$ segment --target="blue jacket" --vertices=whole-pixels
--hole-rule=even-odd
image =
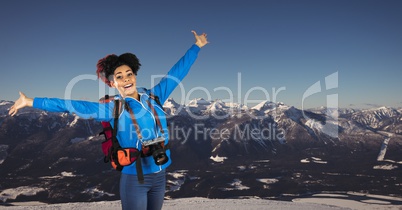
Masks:
[[[156,124],[154,115],[147,103],[150,93],[159,97],[161,103],[164,103],[172,92],[188,73],[190,68],[197,58],[200,48],[193,44],[183,57],[173,66],[165,77],[163,77],[159,83],[149,90],[141,88],[137,88],[140,96],[140,101],[130,97],[126,97],[125,100],[133,111],[138,123],[144,141],[155,139],[158,136],[162,136],[161,132]],[[63,112],[77,115],[82,118],[87,119],[94,119],[98,121],[108,121],[113,127],[114,123],[113,115],[114,103],[112,102],[104,104],[104,103],[93,102],[74,100],[66,100],[54,98],[34,98],[33,107],[47,111],[54,112]],[[119,117],[119,122],[117,138],[120,144],[124,148],[132,147],[141,148],[141,143],[138,138],[136,131],[131,119],[129,112],[123,108],[123,110]],[[170,149],[165,152],[169,156],[169,161],[163,165],[159,166],[155,164],[152,156],[141,159],[144,174],[148,174],[158,172],[168,167],[171,164]],[[155,101],[151,100],[160,119],[164,131],[165,145],[169,140],[167,123],[164,111],[157,105]],[[122,173],[137,175],[135,164],[123,168]]]

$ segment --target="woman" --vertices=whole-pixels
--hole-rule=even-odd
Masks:
[[[118,119],[117,138],[122,148],[142,148],[142,143],[147,141],[164,137],[164,143],[168,144],[167,125],[163,110],[153,102],[153,105],[149,103],[151,95],[156,95],[159,99],[162,105],[168,97],[187,74],[191,66],[197,58],[199,50],[208,43],[206,33],[199,35],[194,31],[192,31],[196,41],[181,59],[175,64],[164,78],[155,86],[149,90],[136,87],[136,75],[141,65],[135,55],[130,53],[126,53],[119,56],[113,55],[109,55],[99,60],[97,66],[97,71],[98,77],[111,87],[117,89],[119,93],[118,98],[124,100],[126,105],[122,107],[122,111]],[[144,181],[141,185],[138,180],[136,164],[132,164],[123,168],[120,181],[120,196],[123,209],[161,209],[163,204],[166,183],[165,176],[165,169],[171,164],[170,155],[170,150],[166,150],[167,162],[162,164],[157,164],[152,156],[141,158],[142,172],[144,176]],[[22,107],[33,107],[47,111],[73,113],[85,119],[93,118],[99,121],[107,121],[114,126],[114,103],[100,103],[84,101],[70,100],[66,100],[54,98],[30,98],[20,92],[20,97],[9,110],[9,115],[14,116]],[[160,121],[161,127],[156,126],[157,117]],[[139,127],[141,131],[140,133],[135,128]],[[133,116],[137,121],[131,120]]]

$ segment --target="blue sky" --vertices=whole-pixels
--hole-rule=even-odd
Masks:
[[[9,0],[0,2],[0,50],[1,86],[0,99],[15,101],[20,90],[30,97],[51,97],[79,99],[95,101],[107,90],[94,79],[97,61],[108,54],[135,53],[143,64],[138,74],[138,86],[151,87],[153,75],[165,74],[195,41],[190,30],[207,33],[210,44],[201,50],[198,59],[183,82],[183,88],[176,89],[172,96],[178,102],[198,98],[231,100],[251,105],[250,100],[270,100],[298,107],[317,107],[327,105],[327,95],[338,96],[339,107],[355,108],[385,106],[402,107],[402,98],[400,92],[402,88],[402,1],[394,0],[377,1],[367,0],[325,0],[309,1],[301,0],[211,1],[133,1],[77,0],[63,1],[39,0],[35,1]],[[336,88],[328,89],[325,78],[337,72]],[[308,89],[319,80],[322,89],[303,99]]]

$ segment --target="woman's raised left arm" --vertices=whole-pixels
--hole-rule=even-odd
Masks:
[[[209,43],[207,39],[207,34],[203,33],[204,34],[198,35],[195,31],[191,31],[194,35],[196,41],[186,53],[170,70],[161,80],[161,81],[150,90],[155,95],[159,97],[161,103],[163,104],[169,96],[178,85],[182,81],[189,71],[192,65],[198,57],[198,53],[202,47]]]

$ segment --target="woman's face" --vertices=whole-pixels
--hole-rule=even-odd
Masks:
[[[115,69],[113,77],[113,81],[111,81],[111,84],[113,88],[114,86],[118,90],[122,97],[126,97],[127,96],[135,98],[137,97],[136,80],[136,75],[135,75],[130,67],[126,65],[123,65]]]

